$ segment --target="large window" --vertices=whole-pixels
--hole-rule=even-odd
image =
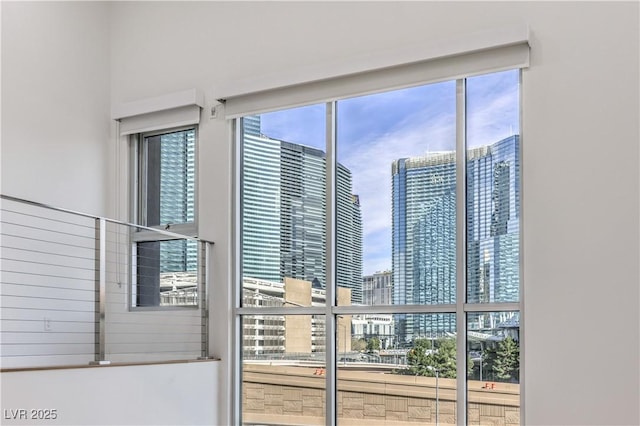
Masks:
[[[237,313],[241,358],[239,412],[243,424],[346,424],[366,420],[399,424],[519,424],[520,414],[520,140],[520,70],[512,70],[347,98],[292,109],[242,116],[236,126],[240,160],[240,258]]]
[[[135,221],[144,226],[192,236],[196,234],[195,209],[195,152],[196,134],[195,127],[177,130],[137,135],[134,142],[135,174],[137,178],[135,188]],[[180,306],[197,306],[197,282],[198,248],[195,240],[178,239],[148,230],[139,230],[133,233],[133,256],[134,270],[131,303],[135,307]]]

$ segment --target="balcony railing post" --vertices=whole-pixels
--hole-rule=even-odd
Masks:
[[[108,363],[105,359],[105,323],[106,301],[106,220],[103,218],[96,218],[95,221],[95,312],[95,357],[94,364],[103,364]]]
[[[211,244],[205,241],[200,241],[200,256],[198,280],[199,286],[199,299],[201,314],[201,346],[201,358],[206,359],[209,357],[209,298],[209,293],[207,290],[207,286],[210,276],[210,250]]]

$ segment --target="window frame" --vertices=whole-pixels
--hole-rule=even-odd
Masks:
[[[326,100],[326,233],[327,237],[326,260],[326,307],[290,307],[276,308],[242,307],[243,278],[242,269],[242,187],[243,131],[242,116],[232,116],[231,137],[234,147],[234,201],[235,217],[233,294],[234,298],[233,315],[233,369],[232,416],[234,423],[242,424],[242,355],[243,351],[242,318],[248,315],[325,315],[326,336],[335,335],[335,339],[326,339],[326,400],[325,424],[334,424],[339,421],[337,414],[337,371],[338,317],[343,316],[365,314],[423,314],[446,313],[454,314],[456,318],[457,404],[456,414],[458,424],[468,424],[468,383],[467,370],[469,314],[480,312],[484,313],[517,312],[519,316],[520,352],[520,422],[524,419],[524,346],[524,281],[522,256],[523,238],[523,221],[522,160],[523,150],[522,109],[523,87],[522,82],[523,66],[515,66],[508,68],[518,72],[519,142],[520,177],[519,182],[520,201],[519,246],[519,299],[515,302],[500,302],[468,303],[467,276],[467,153],[467,78],[503,71],[507,69],[489,70],[482,73],[450,78],[456,85],[456,303],[435,305],[411,305],[339,306],[336,295],[336,214],[337,157],[336,153],[337,99]],[[396,87],[382,87],[379,92],[396,90]],[[311,101],[307,104],[315,104],[319,102]],[[435,82],[429,81],[422,84],[430,84]]]
[[[130,221],[145,227],[182,235],[186,237],[185,241],[198,236],[198,149],[199,133],[198,124],[191,124],[182,126],[164,128],[147,132],[135,133],[128,135],[130,150]],[[148,145],[147,138],[189,130],[194,130],[194,222],[185,222],[167,225],[147,225],[147,195]],[[181,310],[199,310],[201,303],[198,296],[195,304],[171,305],[137,306],[135,302],[138,282],[137,277],[137,247],[139,243],[174,241],[180,240],[166,234],[156,233],[148,229],[137,229],[131,228],[129,232],[130,281],[128,299],[129,311]],[[197,259],[196,274],[201,267],[202,257],[202,245],[197,244]]]

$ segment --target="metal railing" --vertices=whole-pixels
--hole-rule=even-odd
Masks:
[[[0,360],[2,368],[46,367],[92,363],[166,361],[208,357],[208,287],[212,242],[171,232],[77,212],[0,194]]]

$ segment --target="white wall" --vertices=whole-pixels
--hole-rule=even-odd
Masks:
[[[112,48],[112,101],[123,102],[197,86],[205,92],[209,105],[215,101],[215,87],[224,87],[226,83],[281,70],[319,66],[371,50],[386,50],[405,44],[451,38],[512,23],[529,23],[532,33],[531,67],[523,75],[523,185],[525,313],[525,419],[527,424],[637,424],[639,392],[638,215],[638,4],[518,2],[479,3],[438,2],[317,4],[301,3],[272,4],[266,3],[234,3],[162,4],[120,3],[114,9]],[[201,235],[216,241],[218,272],[216,278],[222,307],[228,301],[231,207],[229,203],[231,152],[222,120],[203,121],[201,128]],[[216,320],[218,342],[225,342],[229,336],[227,309],[218,310]],[[228,350],[215,348],[224,360],[229,358]],[[151,23],[140,30],[140,21]]]
[[[2,425],[46,424],[51,425],[179,425],[216,424],[214,402],[217,398],[217,391],[214,385],[217,381],[219,365],[217,361],[129,366],[107,366],[86,368],[13,372],[2,374]],[[48,420],[32,419],[31,409],[55,409],[57,418]],[[19,409],[26,409],[26,419],[19,419]]]
[[[524,359],[526,424],[639,424],[639,388],[639,205],[638,4],[597,2],[497,2],[255,3],[216,2],[174,3],[117,2],[111,5],[110,36],[111,103],[136,100],[194,87],[204,90],[208,106],[215,101],[215,88],[240,79],[298,67],[319,66],[371,50],[386,50],[409,43],[447,39],[512,23],[529,23],[532,33],[531,67],[523,74],[523,201],[525,306]],[[12,192],[37,199],[42,191],[22,170],[40,169],[46,197],[74,208],[80,202],[59,187],[78,193],[87,186],[103,183],[104,173],[94,171],[106,166],[110,178],[102,194],[112,194],[117,163],[99,158],[105,147],[88,141],[87,133],[101,135],[107,124],[99,119],[103,104],[90,102],[105,90],[83,85],[70,96],[87,107],[76,115],[88,119],[84,137],[65,140],[69,148],[84,150],[86,183],[70,179],[70,157],[51,156],[66,167],[53,166],[44,155],[32,160],[22,155],[50,148],[38,135],[59,134],[72,125],[64,107],[33,129],[40,116],[25,106],[21,96],[45,101],[50,108],[61,101],[50,86],[71,81],[78,69],[90,68],[107,79],[106,58],[73,59],[69,72],[39,74],[28,67],[26,76],[18,75],[18,64],[8,66],[22,91],[5,96],[5,56],[24,48],[37,59],[46,58],[45,70],[66,69],[65,56],[33,47],[27,40],[5,41],[5,21],[17,36],[25,32],[13,20],[45,15],[60,16],[65,7],[35,5],[7,7],[3,2],[3,192],[8,178]],[[228,424],[231,248],[231,152],[225,120],[204,118],[200,128],[200,235],[217,243],[214,249],[215,293],[212,315],[214,354],[222,357],[217,424]],[[87,6],[89,34],[103,43],[103,5]],[[36,22],[26,27],[36,39],[45,35]],[[52,39],[84,28],[76,22]],[[26,127],[31,138],[10,138]],[[67,39],[68,46],[84,46],[83,40]],[[12,117],[10,129],[5,131],[8,114]]]
[[[6,2],[2,1],[2,106],[1,193],[95,214],[104,214],[108,195],[105,191],[107,174],[107,145],[110,130],[109,115],[109,6],[105,3]]]

